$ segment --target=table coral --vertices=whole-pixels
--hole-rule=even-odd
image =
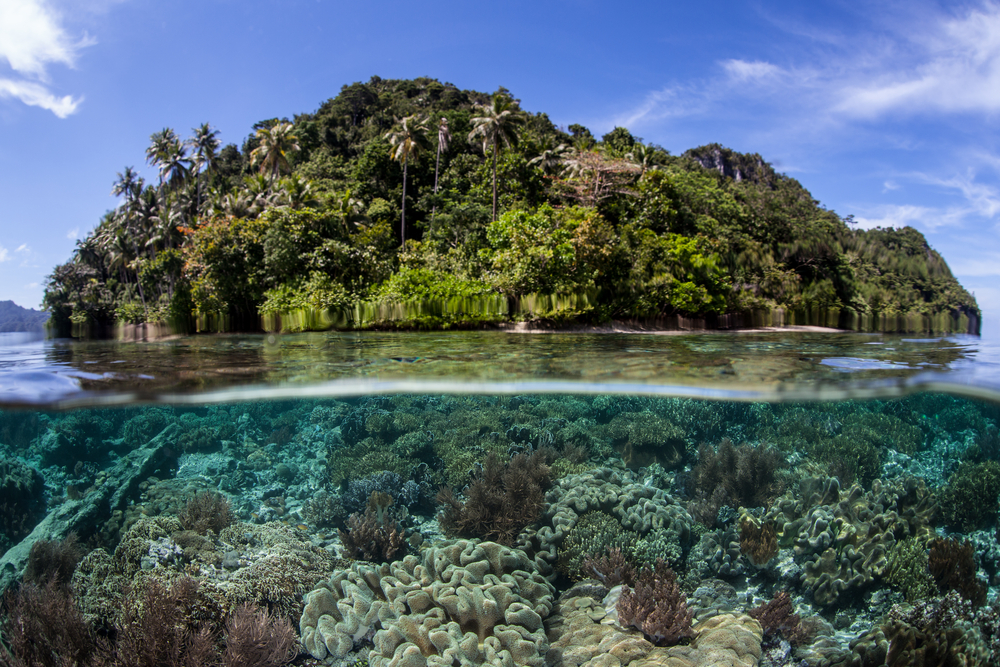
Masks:
[[[356,561],[349,569],[339,570],[306,596],[306,605],[299,624],[304,645],[311,655],[320,660],[343,657],[374,630],[374,647],[368,655],[372,667],[402,667],[406,665],[494,665],[507,667],[544,666],[548,643],[541,625],[553,605],[554,588],[540,575],[523,552],[494,543],[459,540],[447,545],[426,549],[421,557],[409,556],[400,561],[376,566]]]

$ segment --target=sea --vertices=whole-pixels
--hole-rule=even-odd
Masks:
[[[0,334],[0,665],[283,665],[721,666],[998,665],[1000,655],[1000,341],[965,335],[898,335],[786,329],[714,333],[461,331],[206,335],[141,342],[51,340],[35,334]]]

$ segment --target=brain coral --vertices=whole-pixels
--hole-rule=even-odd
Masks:
[[[541,623],[552,609],[555,588],[536,571],[531,560],[521,551],[490,542],[459,541],[425,550],[421,557],[409,555],[401,561],[379,565],[356,562],[348,569],[338,571],[306,596],[306,605],[300,621],[301,638],[308,652],[319,660],[342,658],[371,631],[376,631],[368,663],[374,667],[451,666],[493,665],[507,667],[544,665],[548,642]]]
[[[518,546],[534,558],[538,571],[550,578],[557,576],[554,567],[567,536],[584,513],[599,511],[604,512],[618,520],[624,528],[643,537],[656,530],[656,539],[666,542],[675,541],[665,533],[671,533],[681,547],[690,544],[693,519],[685,508],[662,489],[643,484],[634,472],[609,468],[600,468],[581,474],[567,476],[557,482],[546,494],[547,508],[537,523],[522,532],[518,539]]]

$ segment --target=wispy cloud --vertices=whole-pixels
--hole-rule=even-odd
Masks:
[[[77,227],[67,232],[66,237],[68,239],[73,240],[77,238],[79,234],[79,228]]]
[[[60,14],[44,0],[0,0],[0,60],[6,60],[14,76],[0,77],[0,97],[17,99],[25,104],[47,109],[62,119],[75,112],[82,98],[69,95],[59,96],[51,90],[50,65],[74,67],[79,49],[94,43],[87,35],[77,39],[70,37],[62,27]]]
[[[767,117],[800,120],[803,126],[823,133],[831,126],[898,115],[977,113],[992,114],[1000,111],[1000,3],[988,2],[958,14],[926,14],[905,32],[889,33],[891,25],[874,25],[848,40],[827,39],[820,48],[811,39],[786,62],[778,63],[760,59],[720,59],[718,75],[682,85],[671,84],[650,93],[634,108],[618,115],[617,122],[631,120],[635,126],[668,117],[705,115],[706,110],[722,113],[747,100],[763,101]]]
[[[29,253],[31,249],[28,245],[29,244],[24,243],[26,244],[22,244],[16,248],[15,252],[22,253]]]
[[[1,263],[10,259],[9,252],[7,249],[0,245],[0,263]]]
[[[882,205],[868,208],[858,207],[862,212],[855,215],[857,226],[862,229],[870,229],[878,227],[887,228],[900,228],[908,226],[914,227],[923,231],[934,231],[942,227],[955,226],[961,226],[971,211],[964,207],[951,207],[941,208],[906,204],[904,205]]]

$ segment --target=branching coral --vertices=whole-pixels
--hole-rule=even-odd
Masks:
[[[765,638],[769,638],[780,635],[793,646],[805,643],[808,639],[808,633],[800,624],[800,616],[795,614],[791,598],[786,591],[780,591],[773,596],[772,600],[749,611],[748,615],[757,620],[761,625]]]
[[[506,465],[494,454],[489,455],[465,492],[465,502],[456,498],[449,488],[444,488],[438,495],[438,502],[444,506],[439,516],[442,527],[447,533],[479,537],[508,545],[512,543],[523,528],[538,517],[544,507],[544,492],[549,484],[550,469],[548,464],[554,453],[549,447],[526,454],[515,454]]]
[[[265,610],[257,609],[249,605],[240,605],[230,617],[226,624],[226,647],[222,657],[223,667],[277,667],[288,663],[298,655],[297,634],[288,619],[270,616]]]
[[[234,520],[228,500],[222,495],[216,492],[205,491],[194,495],[187,503],[186,507],[177,517],[185,529],[204,534],[211,530],[218,533],[231,524]]]
[[[677,582],[675,573],[661,560],[652,568],[643,568],[638,575],[634,588],[624,588],[617,604],[619,620],[624,627],[630,625],[642,631],[649,640],[659,646],[670,646],[693,636],[692,625],[693,612],[688,609],[686,599]]]
[[[784,489],[777,472],[788,465],[782,454],[773,448],[765,446],[754,447],[746,444],[737,447],[726,437],[719,443],[717,450],[704,443],[699,449],[699,462],[694,466],[688,487],[689,495],[701,500],[692,507],[692,513],[698,512],[698,518],[711,527],[721,506],[767,507]]]
[[[937,585],[928,568],[928,558],[923,540],[916,538],[907,538],[897,543],[889,552],[884,575],[885,580],[902,591],[909,602],[913,602],[933,595]]]
[[[630,587],[635,585],[636,574],[634,566],[626,557],[621,548],[615,547],[608,550],[604,556],[588,556],[581,562],[580,571],[585,576],[595,578],[609,588],[623,584]]]
[[[997,500],[1000,493],[1000,463],[991,460],[978,464],[964,461],[950,478],[947,487],[940,493],[940,505],[944,521],[949,525],[965,532],[971,532],[996,519],[1000,505]]]
[[[974,606],[980,606],[986,602],[986,588],[976,577],[977,569],[973,547],[971,543],[954,539],[936,538],[930,545],[928,568],[939,588],[943,593],[954,589],[965,599],[970,600]]]
[[[377,562],[389,561],[401,554],[405,547],[404,533],[392,516],[389,508],[393,503],[392,497],[382,492],[373,492],[369,498],[368,505],[363,514],[354,513],[347,519],[348,531],[339,531],[346,555],[351,558]]]

